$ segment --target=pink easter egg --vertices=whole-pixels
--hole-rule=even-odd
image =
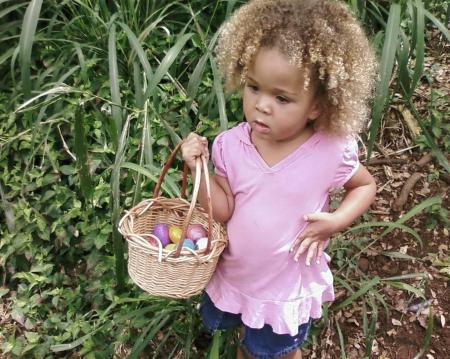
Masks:
[[[186,233],[186,237],[194,241],[194,242],[203,237],[206,237],[207,235],[205,228],[202,225],[198,224],[193,224],[189,225]]]

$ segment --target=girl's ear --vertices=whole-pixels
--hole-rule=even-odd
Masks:
[[[319,103],[321,102],[319,100],[315,100],[311,107],[309,115],[309,119],[312,121],[317,119],[320,115],[322,113],[322,109]]]

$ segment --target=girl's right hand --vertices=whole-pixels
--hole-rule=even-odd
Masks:
[[[191,171],[195,170],[195,162],[196,158],[203,155],[207,161],[209,158],[208,142],[206,138],[198,135],[198,134],[191,132],[183,141],[181,148],[182,154],[183,159],[191,170]]]

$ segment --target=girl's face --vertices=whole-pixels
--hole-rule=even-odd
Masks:
[[[306,140],[311,131],[307,126],[308,121],[316,119],[320,115],[318,103],[315,98],[315,87],[310,85],[305,91],[302,71],[290,64],[287,57],[275,48],[261,48],[256,55],[253,63],[248,72],[243,93],[243,104],[245,117],[251,127],[253,140],[263,140],[273,144],[301,143],[302,139]]]

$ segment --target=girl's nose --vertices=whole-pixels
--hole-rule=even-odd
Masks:
[[[256,102],[255,105],[255,109],[260,112],[266,114],[267,114],[270,112],[270,108],[268,102],[268,101],[261,97],[259,97]]]

